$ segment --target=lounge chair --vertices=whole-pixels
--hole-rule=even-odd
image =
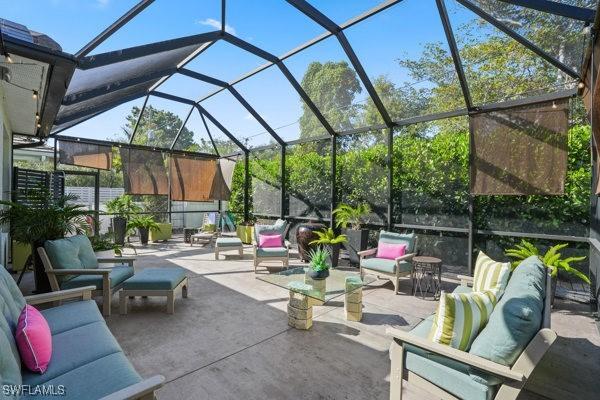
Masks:
[[[254,227],[254,241],[253,245],[254,265],[254,272],[257,273],[257,268],[262,262],[277,261],[281,261],[285,269],[289,264],[289,256],[290,242],[284,239],[287,232],[287,223],[279,218],[273,225],[262,225],[256,224]],[[259,237],[261,233],[264,234],[278,234],[282,236],[283,242],[281,247],[260,248],[258,245],[259,241]]]
[[[48,241],[43,246],[37,249],[49,279],[52,291],[56,291],[91,286],[96,287],[92,292],[92,296],[103,296],[103,316],[110,316],[112,295],[120,289],[124,281],[134,275],[133,262],[135,258],[122,257],[106,258],[97,258],[89,240],[86,235],[79,235],[68,238]],[[100,268],[100,264],[108,264],[108,268]]]
[[[390,279],[394,285],[395,293],[398,294],[399,281],[401,277],[411,276],[412,265],[410,261],[416,255],[417,243],[417,239],[415,233],[407,234],[394,233],[382,230],[379,236],[379,242],[394,244],[406,244],[406,254],[394,260],[374,257],[377,253],[377,248],[373,248],[358,252],[360,259],[360,273],[361,279],[367,272],[378,276],[384,276]]]

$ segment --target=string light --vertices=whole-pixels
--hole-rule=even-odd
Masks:
[[[579,89],[583,89],[585,86],[584,82],[582,80],[580,83],[579,81],[578,87]]]
[[[36,100],[37,100],[38,96],[38,92],[37,90],[33,90],[32,93],[32,98]]]
[[[556,109],[557,107],[556,103],[553,101],[552,106],[553,109]]]
[[[39,121],[40,120],[40,116],[39,113],[36,112],[35,117],[36,121]]]
[[[13,62],[13,61],[9,54],[7,52],[5,55],[5,59],[7,63],[12,64]]]

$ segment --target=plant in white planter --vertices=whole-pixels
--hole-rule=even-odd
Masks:
[[[369,216],[371,213],[371,207],[366,203],[362,203],[354,207],[347,204],[342,204],[333,211],[336,221],[336,226],[344,229],[344,232],[347,236],[347,242],[345,247],[349,254],[350,264],[358,264],[360,260],[358,254],[359,251],[366,250],[368,245],[368,239],[369,229],[363,229],[364,224],[368,223]]]

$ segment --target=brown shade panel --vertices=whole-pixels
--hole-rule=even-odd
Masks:
[[[120,151],[124,180],[125,193],[139,195],[168,195],[169,191],[169,185],[166,168],[162,153],[149,150],[125,148],[121,148]]]
[[[59,161],[61,164],[78,166],[98,169],[109,170],[112,168],[112,147],[110,146],[78,142],[59,140],[58,142],[59,154]]]
[[[176,155],[172,155],[170,159],[171,187],[171,201],[207,201],[212,200],[211,195],[212,184],[215,177],[217,164],[216,159],[199,158],[187,156]]]
[[[561,99],[553,101],[475,115],[471,120],[473,130],[471,184],[471,193],[477,195],[559,195],[564,193],[567,164],[569,99]]]
[[[218,200],[229,201],[231,195],[231,191],[234,169],[236,165],[237,159],[222,158],[218,160],[215,176],[213,180],[210,197],[213,200]]]

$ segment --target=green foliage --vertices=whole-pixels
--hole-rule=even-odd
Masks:
[[[309,260],[310,258],[310,265],[311,269],[317,272],[322,271],[330,269],[329,260],[331,256],[331,252],[327,248],[319,246],[319,247],[309,250],[308,255]]]
[[[575,268],[570,265],[573,263],[582,261],[587,258],[585,256],[575,257],[569,257],[563,258],[559,251],[569,246],[565,243],[556,245],[549,248],[543,256],[540,256],[540,252],[538,248],[528,241],[523,239],[521,243],[510,249],[506,250],[505,254],[510,257],[516,259],[511,264],[513,269],[517,267],[523,260],[531,256],[537,256],[551,271],[553,277],[557,277],[559,269],[575,276],[589,284],[590,280],[587,276]]]
[[[113,235],[108,233],[104,234],[96,235],[89,237],[92,247],[95,252],[104,251],[110,250],[115,252],[115,254],[122,253],[122,246],[118,245],[114,243]]]
[[[90,212],[79,205],[71,204],[78,199],[75,195],[65,195],[55,198],[47,188],[41,188],[28,191],[25,196],[26,205],[9,201],[0,201],[0,205],[7,206],[0,210],[0,225],[8,225],[11,238],[17,242],[26,243],[35,243],[62,238],[70,234],[83,234],[88,226],[86,222],[86,217]]]
[[[141,212],[142,208],[134,202],[132,195],[122,195],[118,197],[111,200],[106,203],[106,207],[107,213],[112,214],[118,217],[122,217],[128,220],[134,215]]]
[[[362,203],[354,207],[347,204],[342,204],[336,208],[333,212],[336,218],[336,226],[344,228],[348,228],[349,226],[353,229],[360,230],[363,223],[368,223],[368,218],[372,210],[368,203]]]
[[[337,236],[332,228],[326,228],[322,230],[313,232],[319,237],[309,243],[311,244],[324,245],[331,245],[342,244],[347,242],[347,236],[343,234]]]
[[[160,228],[158,224],[153,217],[149,216],[136,216],[128,222],[127,227],[128,230],[134,229],[138,229],[157,230]]]

